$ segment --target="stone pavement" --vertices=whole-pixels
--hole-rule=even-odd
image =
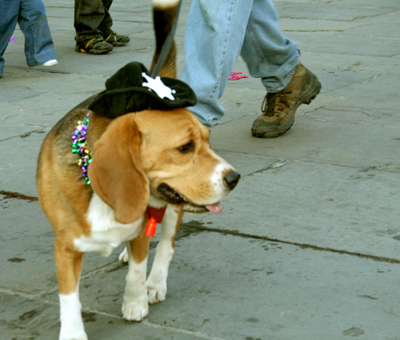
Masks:
[[[251,137],[250,128],[259,111],[265,93],[258,80],[249,78],[229,82],[221,103],[228,109],[223,122],[212,130],[211,144],[216,151],[237,167],[243,177],[237,188],[225,201],[223,214],[217,215],[186,216],[178,237],[175,256],[171,264],[167,300],[150,308],[150,314],[142,323],[129,323],[122,320],[120,310],[127,268],[118,262],[119,248],[108,258],[90,254],[86,256],[81,284],[81,295],[86,329],[90,339],[178,339],[273,340],[400,339],[400,183],[400,99],[398,87],[400,74],[400,2],[396,0],[276,0],[275,4],[281,16],[281,27],[286,35],[298,42],[305,65],[318,75],[323,86],[322,92],[313,103],[298,110],[294,127],[286,134],[276,139],[262,140]],[[111,9],[115,31],[130,35],[131,43],[103,56],[80,55],[74,51],[73,1],[45,0],[50,25],[55,43],[59,66],[30,68],[25,63],[23,51],[24,40],[19,28],[15,33],[16,42],[10,44],[5,54],[6,64],[4,76],[0,81],[0,255],[0,340],[57,339],[59,329],[57,287],[53,255],[53,231],[38,207],[35,179],[37,154],[45,134],[73,106],[104,87],[105,80],[127,62],[135,60],[150,66],[154,45],[150,1],[115,0]],[[183,64],[183,37],[190,1],[185,0],[177,33],[179,70]],[[234,71],[247,72],[244,62],[239,60]]]

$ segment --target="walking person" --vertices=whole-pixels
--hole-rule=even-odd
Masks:
[[[99,54],[104,54],[113,50],[113,47],[124,46],[131,40],[128,36],[120,35],[115,32],[111,29],[113,22],[109,11],[113,0],[75,0],[74,13],[74,25],[76,32],[75,41],[76,39],[76,45],[75,50],[80,53]]]
[[[25,55],[28,66],[36,66],[40,65],[47,66],[53,66],[58,64],[53,41],[51,35],[47,19],[43,2],[40,0],[0,0],[0,78],[3,74],[5,62],[3,55],[15,30],[17,23],[20,27],[25,37]]]
[[[189,108],[203,124],[210,127],[217,124],[224,114],[224,108],[218,103],[218,99],[223,95],[227,81],[240,54],[247,65],[251,77],[260,78],[267,92],[262,107],[262,113],[254,122],[251,130],[254,137],[266,138],[277,137],[290,129],[294,122],[294,117],[297,107],[304,103],[310,103],[320,91],[321,85],[317,77],[300,63],[300,55],[296,43],[283,35],[279,27],[279,17],[271,0],[227,0],[223,1],[203,0],[193,0],[188,19],[185,38],[185,63],[180,79],[190,85],[196,94],[198,100],[196,106]]]

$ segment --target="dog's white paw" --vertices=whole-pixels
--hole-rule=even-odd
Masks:
[[[122,308],[123,318],[130,321],[140,321],[142,320],[148,315],[149,311],[149,307],[147,302],[142,304],[141,303],[131,302],[127,302],[123,301]]]
[[[128,261],[128,252],[126,247],[124,247],[124,249],[119,256],[119,261],[123,263],[127,263]]]
[[[71,332],[68,334],[64,334],[60,333],[59,340],[88,340],[88,338],[85,332]]]
[[[155,304],[159,302],[164,301],[166,297],[167,289],[166,285],[160,285],[148,284],[147,286],[148,300],[149,304]]]
[[[63,315],[61,318],[61,327],[59,336],[59,340],[89,340],[84,329],[83,320],[82,322],[80,311],[77,313],[70,313],[65,316],[65,309]],[[61,301],[65,306],[65,296]]]

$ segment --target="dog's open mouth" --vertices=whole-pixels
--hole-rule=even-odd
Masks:
[[[194,213],[201,213],[211,211],[209,212],[218,213],[223,210],[222,203],[218,202],[208,205],[198,205],[192,202],[186,198],[176,190],[172,188],[168,185],[164,183],[162,183],[158,186],[157,190],[164,200],[168,202],[168,203],[180,205],[182,206],[182,211]]]

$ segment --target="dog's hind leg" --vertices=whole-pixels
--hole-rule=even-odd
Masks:
[[[126,277],[126,282],[125,293],[123,299],[122,309],[123,317],[128,320],[140,321],[146,317],[149,311],[146,284],[147,259],[148,255],[150,238],[142,233],[140,236],[130,241],[126,242],[126,246],[129,266],[128,273]]]
[[[176,211],[172,206],[168,205],[162,224],[161,237],[156,249],[156,253],[152,268],[146,284],[147,286],[148,298],[149,304],[154,304],[164,300],[167,292],[167,281],[169,265],[174,252],[175,242],[175,234],[181,222],[184,213]]]
[[[59,285],[60,315],[61,327],[59,340],[87,340],[87,336],[85,332],[81,312],[81,304],[79,298],[79,282],[82,265],[82,259],[83,253],[72,251],[56,240],[55,243],[55,253],[57,272],[57,277]]]

